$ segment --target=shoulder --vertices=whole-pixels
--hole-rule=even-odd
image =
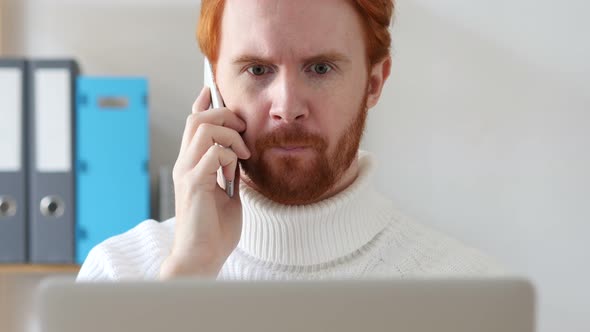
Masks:
[[[394,273],[398,275],[420,277],[424,276],[475,277],[502,276],[508,273],[502,265],[494,258],[471,246],[461,242],[433,228],[415,221],[396,211],[394,219],[390,225],[383,231],[378,260],[375,268],[383,274],[389,274]]]
[[[172,245],[175,217],[162,222],[158,222],[154,220],[146,220],[124,233],[110,238],[95,246],[90,252],[83,264],[77,278],[77,281],[105,280],[142,279],[153,279],[157,277],[161,263],[167,256]]]

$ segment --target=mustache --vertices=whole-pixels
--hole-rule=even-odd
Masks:
[[[309,147],[321,152],[325,151],[327,147],[327,141],[323,136],[308,131],[300,125],[281,126],[277,128],[257,139],[255,145],[257,151],[263,151],[270,148],[284,146],[304,146]]]

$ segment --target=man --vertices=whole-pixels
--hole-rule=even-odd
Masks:
[[[126,233],[107,240],[93,249],[80,272],[78,280],[165,279],[180,277],[205,277],[223,279],[300,279],[494,274],[502,271],[495,263],[479,253],[398,214],[388,201],[373,189],[374,160],[369,154],[358,151],[368,109],[376,105],[391,67],[389,26],[393,12],[392,0],[203,0],[198,32],[200,47],[213,64],[217,85],[227,107],[209,110],[210,91],[206,88],[202,90],[187,121],[178,158],[173,171],[176,201],[176,217],[160,223],[149,219]],[[235,186],[232,198],[221,188],[225,182]],[[216,177],[219,167],[223,172],[223,179]]]

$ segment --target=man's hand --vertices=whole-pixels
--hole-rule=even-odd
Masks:
[[[246,131],[246,123],[228,108],[210,109],[210,90],[205,86],[193,106],[192,114],[187,119],[179,155],[173,170],[176,218],[174,241],[172,250],[161,266],[159,278],[164,279],[182,276],[216,277],[225,261],[238,244],[240,238],[242,225],[242,209],[239,194],[239,172],[238,159],[249,159],[250,153],[239,133]],[[223,180],[218,184],[217,170],[221,167],[226,181],[234,181],[234,195],[231,199],[220,186],[224,186]]]

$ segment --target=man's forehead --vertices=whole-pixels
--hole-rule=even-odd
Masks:
[[[354,9],[347,0],[245,0],[228,0],[224,12],[222,26],[222,54],[234,58],[244,54],[257,55],[261,57],[271,57],[279,54],[283,57],[307,58],[321,54],[346,54],[352,52],[351,38],[362,38],[362,27]]]
[[[225,7],[236,7],[236,5],[240,5],[242,9],[246,9],[255,10],[262,13],[275,14],[285,11],[301,10],[307,7],[310,7],[310,4],[319,4],[332,7],[346,5],[351,5],[351,0],[225,0]]]

